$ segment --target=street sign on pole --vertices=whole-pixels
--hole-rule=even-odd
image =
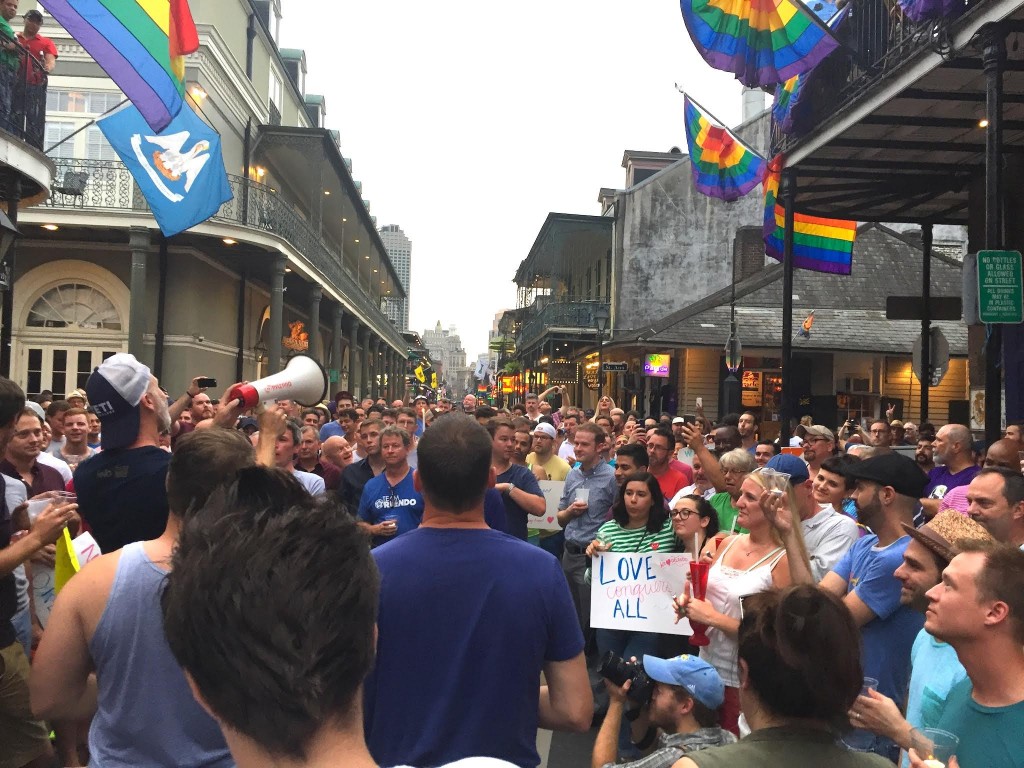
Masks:
[[[628,372],[629,367],[627,362],[607,361],[609,362],[603,362],[602,367],[602,371],[605,373],[621,373]]]
[[[912,349],[913,369],[919,381],[928,381],[931,388],[939,385],[948,369],[949,363],[949,349],[948,342],[939,328],[931,328],[930,362],[930,377],[926,380],[926,373],[921,370],[922,344],[923,336],[919,335],[915,341]]]
[[[991,323],[1018,324],[1024,321],[1024,280],[1022,274],[1021,253],[1017,251],[986,250],[978,252],[977,263],[979,301],[979,315],[982,322]]]
[[[924,313],[924,302],[921,296],[889,296],[886,300],[886,320],[921,320]],[[928,304],[930,321],[960,321],[962,314],[962,302],[960,297],[930,297]]]

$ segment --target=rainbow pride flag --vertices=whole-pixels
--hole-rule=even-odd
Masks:
[[[809,120],[808,109],[801,107],[801,97],[807,90],[807,82],[820,68],[811,71],[795,76],[776,87],[772,109],[772,119],[783,133],[790,134],[800,130],[806,130],[800,126]],[[835,11],[835,7],[826,4],[819,8],[813,3],[810,7],[820,19],[827,21],[828,28],[834,32],[843,24],[851,9],[849,5],[829,16],[823,16],[830,11]]]
[[[797,75],[776,87],[772,109],[772,117],[781,131],[788,134],[793,131],[793,111],[799,97],[803,79],[803,75]]]
[[[85,49],[137,108],[154,132],[161,132],[181,110],[184,93],[184,55],[196,51],[200,45],[187,0],[43,0],[44,7]]]
[[[765,160],[746,145],[689,97],[685,95],[684,104],[686,135],[694,182],[698,191],[708,196],[731,202],[745,195],[761,182],[764,174]]]
[[[755,87],[776,85],[809,70],[840,45],[825,24],[799,0],[681,0],[681,10],[690,37],[703,58],[713,68],[732,73],[745,85]]]
[[[846,275],[850,274],[852,269],[852,254],[857,232],[857,221],[816,217],[795,212],[793,238],[793,262],[795,267],[815,271]],[[763,231],[766,255],[778,261],[783,261],[785,214],[784,207],[777,201],[783,161],[780,155],[768,163],[764,184],[765,208]]]

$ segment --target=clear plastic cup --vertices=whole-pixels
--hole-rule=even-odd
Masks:
[[[854,728],[843,736],[842,741],[851,751],[862,752],[871,752],[875,748],[878,737],[870,731],[854,727]],[[861,695],[867,696],[871,690],[877,690],[878,680],[870,677],[863,677]],[[853,719],[853,725],[856,726],[857,721]]]
[[[45,498],[43,499],[31,500],[27,502],[28,507],[27,512],[30,525],[34,524],[36,520],[39,516],[50,504],[55,503],[55,499]]]
[[[581,502],[585,504],[589,504],[590,488],[578,488],[576,490],[575,499],[577,502]]]
[[[929,768],[944,768],[951,757],[955,755],[959,742],[959,738],[950,732],[933,728],[922,728],[921,732],[929,744],[925,746],[929,754],[923,755]]]
[[[766,478],[766,484],[770,492],[776,495],[785,495],[788,491],[790,478],[790,474],[775,471]]]

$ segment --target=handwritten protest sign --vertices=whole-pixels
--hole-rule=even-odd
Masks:
[[[622,553],[607,552],[596,555],[592,561],[591,627],[598,628],[653,632],[681,635],[692,635],[688,621],[682,620],[676,625],[672,598],[683,591],[690,560],[689,555],[680,553]]]
[[[553,481],[543,480],[538,482],[545,498],[546,508],[543,516],[537,517],[531,515],[528,520],[529,528],[537,530],[561,530],[556,517],[560,500],[564,491],[565,481]]]

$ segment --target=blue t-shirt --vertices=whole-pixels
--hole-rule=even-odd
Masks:
[[[972,699],[973,683],[966,678],[950,690],[938,728],[954,734],[960,739],[955,753],[961,768],[1024,768],[1024,751],[1021,747],[1020,735],[1024,730],[1024,701],[1004,707],[985,707]]]
[[[914,728],[937,728],[945,707],[950,690],[966,678],[966,672],[952,646],[939,641],[922,628],[915,640],[911,654],[912,671],[907,704],[906,720]],[[901,765],[909,768],[909,757],[904,753]]]
[[[497,483],[512,483],[523,492],[535,495],[543,499],[543,493],[540,488],[538,481],[531,471],[524,466],[512,464],[509,469],[497,476]],[[526,540],[528,536],[528,524],[529,514],[508,495],[504,495],[503,500],[505,505],[507,532],[520,539]]]
[[[328,437],[335,436],[345,437],[345,433],[338,421],[328,421],[320,428],[319,437],[321,443],[325,441]]]
[[[411,468],[397,485],[392,486],[384,472],[365,483],[358,510],[358,517],[365,522],[375,524],[394,519],[397,523],[397,533],[393,537],[373,536],[373,546],[377,546],[417,528],[421,523],[424,505],[423,497],[414,489],[413,472]]]
[[[571,660],[583,651],[583,637],[560,562],[544,550],[490,529],[440,529],[426,527],[395,539],[373,551],[381,576],[381,586],[376,667],[365,682],[365,732],[370,752],[379,765],[436,766],[471,756],[495,757],[529,768],[540,763],[536,748],[540,676],[545,663]]]
[[[904,536],[886,547],[877,547],[878,537],[872,533],[859,539],[832,570],[847,582],[847,593],[854,592],[877,617],[861,627],[863,674],[879,681],[878,690],[901,706],[905,700],[910,670],[910,652],[916,637],[924,622],[924,615],[900,603],[901,584],[894,576],[894,572],[903,563],[903,553],[910,540],[910,536]]]

